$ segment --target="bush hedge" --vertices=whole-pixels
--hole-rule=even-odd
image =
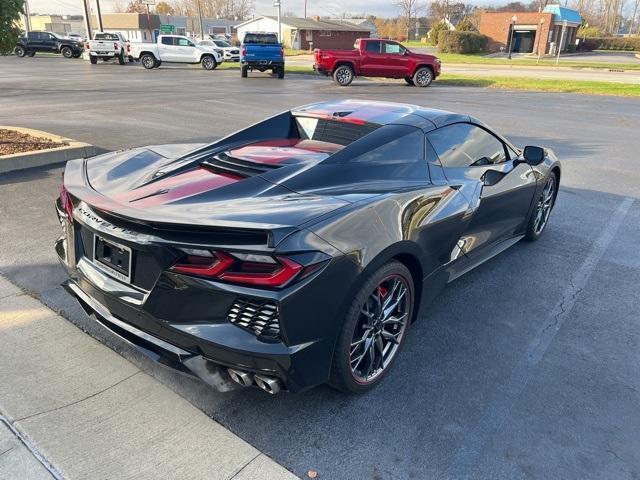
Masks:
[[[443,53],[459,53],[464,54],[477,53],[486,49],[488,38],[485,36],[475,32],[461,31],[441,31],[438,35],[438,41],[439,51]]]
[[[580,51],[606,50],[640,51],[640,37],[592,37],[580,42],[578,47]]]
[[[448,27],[442,22],[437,22],[432,28],[429,32],[429,37],[433,45],[438,45],[439,39],[439,35],[441,32],[448,31]]]

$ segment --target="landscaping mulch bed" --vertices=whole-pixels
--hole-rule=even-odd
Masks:
[[[0,129],[0,156],[5,155],[41,150],[64,146],[64,143],[56,142],[47,138],[38,137],[8,129]]]

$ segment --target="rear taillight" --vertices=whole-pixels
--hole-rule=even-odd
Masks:
[[[73,219],[73,209],[74,209],[70,194],[69,193],[63,183],[62,183],[60,191],[60,196],[61,204],[65,213],[71,222]]]
[[[129,43],[126,44],[127,53],[130,53],[131,49],[131,47]]]
[[[241,52],[242,56],[246,56],[246,47],[242,47],[242,51]]]
[[[119,50],[119,44],[116,42],[114,42],[114,50]]]
[[[284,48],[281,47],[280,50],[280,56],[283,57],[284,57]]]
[[[303,266],[287,257],[266,255],[257,253],[233,253],[200,249],[182,249],[184,255],[171,267],[171,271],[182,274],[199,276],[221,280],[226,282],[265,287],[283,287],[295,278],[303,270]]]

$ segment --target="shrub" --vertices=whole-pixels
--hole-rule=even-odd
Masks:
[[[579,49],[583,51],[602,50],[613,50],[636,51],[640,51],[640,37],[594,37],[592,38],[585,38],[587,39],[579,44]]]
[[[18,42],[21,31],[18,25],[20,16],[23,12],[23,1],[19,0],[0,0],[0,54],[7,54],[12,52]]]
[[[438,41],[439,51],[443,53],[460,53],[464,54],[477,53],[482,51],[486,48],[488,39],[487,37],[476,32],[458,31],[445,31],[438,34]]]
[[[433,45],[438,45],[440,32],[449,31],[447,26],[446,24],[442,22],[438,22],[433,26],[429,32],[429,37]]]
[[[458,31],[467,31],[476,32],[477,30],[472,21],[467,17],[466,17],[461,21],[460,21],[456,27],[457,32]]]

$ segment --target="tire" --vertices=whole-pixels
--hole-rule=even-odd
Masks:
[[[34,57],[36,54],[36,52],[28,52],[25,54],[29,57]]]
[[[391,261],[383,266],[365,280],[349,307],[335,348],[329,383],[333,387],[345,393],[364,393],[375,387],[388,373],[399,353],[408,327],[413,315],[415,290],[411,273],[401,262]],[[384,311],[379,307],[390,301],[389,307],[396,305],[384,315]]]
[[[95,56],[90,56],[90,62],[93,66],[94,65],[98,63],[98,58]]]
[[[118,58],[118,62],[120,65],[124,65],[125,63],[125,57],[124,52],[125,51],[121,50],[119,55]]]
[[[246,66],[242,66],[241,69],[241,78],[247,78],[248,74],[248,67]]]
[[[412,78],[410,77],[405,77],[404,79],[407,84],[411,86],[415,86],[415,84]]]
[[[422,88],[427,87],[432,83],[433,79],[433,73],[430,67],[420,67],[414,74],[412,80],[415,85]]]
[[[71,48],[66,46],[64,47],[62,47],[61,51],[60,51],[63,57],[69,59],[73,57],[73,52]]]
[[[161,66],[162,65],[162,61],[160,60],[156,60],[155,64],[155,68],[157,68]]]
[[[27,53],[25,48],[23,46],[19,45],[14,48],[14,53],[17,57],[22,58],[24,58]]]
[[[355,76],[354,72],[352,67],[348,65],[341,65],[336,68],[333,73],[333,79],[336,84],[340,86],[347,86],[351,84]]]
[[[74,53],[73,56],[73,58],[79,58],[83,55],[80,53]]]
[[[158,66],[156,58],[152,54],[146,53],[144,54],[143,54],[140,60],[142,64],[142,66],[146,69],[152,69]]]
[[[210,55],[204,55],[201,59],[201,65],[203,69],[208,70],[213,70],[217,67],[217,63],[214,57]]]
[[[538,198],[534,209],[529,220],[525,234],[525,240],[530,241],[535,241],[539,239],[547,226],[550,214],[554,207],[558,189],[558,182],[555,172],[550,172],[545,182],[543,189]]]
[[[285,75],[285,70],[284,66],[280,67],[279,67],[277,71],[277,78],[280,79],[284,79]]]
[[[130,63],[134,63],[135,60],[134,59],[132,56],[128,56],[128,62]]]

